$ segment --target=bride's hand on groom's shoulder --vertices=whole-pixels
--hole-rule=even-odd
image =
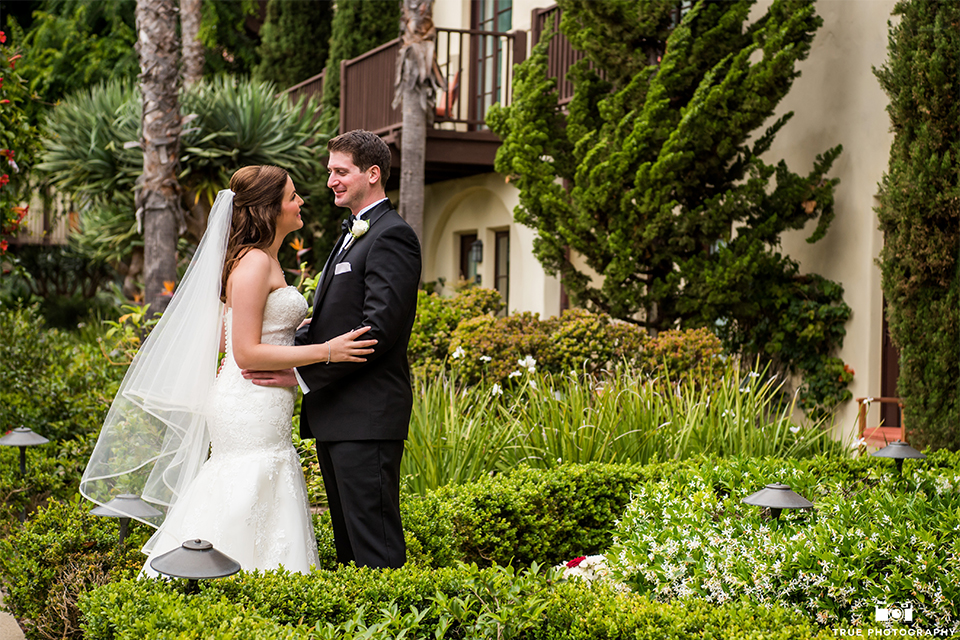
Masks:
[[[293,368],[276,371],[257,371],[245,369],[241,371],[242,376],[257,386],[274,387],[295,387],[299,384]]]
[[[298,330],[308,326],[312,323],[311,322],[312,318],[308,317],[303,320],[298,327]]]

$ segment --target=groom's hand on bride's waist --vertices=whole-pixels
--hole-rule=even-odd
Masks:
[[[259,386],[274,387],[295,387],[299,385],[293,369],[292,368],[278,371],[266,371],[242,370],[241,373],[244,378],[249,380],[254,384]]]

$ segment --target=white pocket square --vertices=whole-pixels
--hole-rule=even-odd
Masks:
[[[345,273],[352,271],[350,262],[342,262],[335,265],[335,276],[340,274]]]

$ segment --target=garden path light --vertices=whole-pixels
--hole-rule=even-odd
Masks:
[[[48,443],[48,439],[35,433],[29,428],[21,426],[12,430],[10,433],[0,438],[0,445],[5,446],[18,446],[20,449],[20,471],[21,477],[25,477],[26,473],[26,447],[40,445]],[[21,511],[20,518],[20,522],[24,523],[26,514],[26,506]]]
[[[771,516],[778,521],[782,509],[796,509],[813,507],[813,503],[791,490],[789,485],[779,483],[769,484],[763,489],[744,498],[741,502],[751,505],[770,508]]]
[[[900,476],[902,477],[902,467],[904,459],[926,459],[925,455],[912,447],[908,443],[897,440],[870,454],[871,456],[889,458],[894,459]]]
[[[160,511],[152,507],[135,494],[120,494],[105,504],[92,509],[90,513],[94,515],[120,519],[119,543],[122,548],[127,533],[131,518],[150,518],[164,515]]]
[[[179,547],[174,549],[155,558],[150,562],[150,566],[157,572],[168,576],[188,579],[190,583],[189,590],[195,591],[197,579],[212,579],[229,576],[240,571],[240,564],[228,556],[215,549],[210,542],[200,539],[193,539],[185,542]]]

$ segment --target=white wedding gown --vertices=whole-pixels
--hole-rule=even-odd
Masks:
[[[143,575],[157,576],[149,565],[152,559],[181,545],[184,541],[198,538],[211,542],[215,548],[237,561],[243,570],[270,570],[282,566],[289,571],[305,573],[319,561],[300,458],[290,439],[296,389],[257,386],[243,378],[233,356],[232,341],[232,309],[225,313],[226,353],[209,402],[211,454],[196,478],[170,511],[153,539],[155,544],[143,569]],[[305,316],[308,304],[294,286],[272,291],[268,296],[263,315],[262,344],[293,345],[296,328]]]

